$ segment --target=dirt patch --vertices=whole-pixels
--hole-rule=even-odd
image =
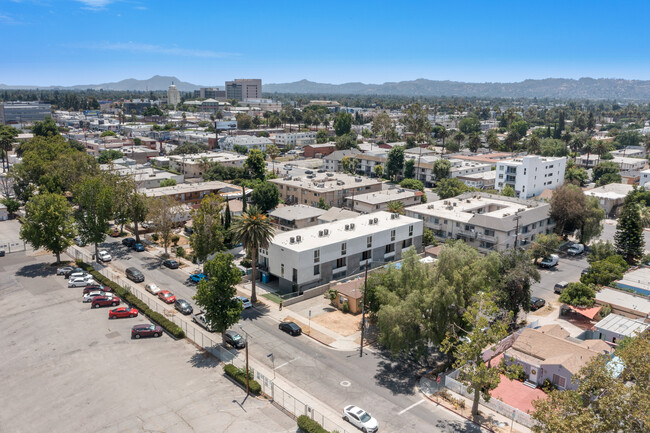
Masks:
[[[361,316],[359,315],[346,314],[338,310],[325,313],[312,318],[312,321],[321,325],[342,336],[349,336],[359,331],[360,330]]]
[[[324,344],[329,345],[335,341],[335,339],[317,330],[309,329],[308,324],[295,319],[291,316],[287,316],[283,321],[291,321],[295,323],[301,327],[303,333],[307,335]]]
[[[536,316],[544,317],[548,316],[552,313],[557,311],[557,310],[554,304],[550,304],[548,302],[545,306],[535,311],[530,313],[531,315]]]

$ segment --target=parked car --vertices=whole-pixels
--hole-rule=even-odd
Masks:
[[[130,237],[122,240],[122,245],[129,247],[131,247],[136,243],[134,238],[130,238]]]
[[[70,279],[68,283],[68,287],[70,288],[85,287],[90,284],[98,284],[90,277],[89,279],[84,277],[79,278],[71,279]]]
[[[239,296],[235,298],[240,301],[242,304],[244,309],[251,308],[252,306],[252,305],[251,301],[247,298],[242,296]]]
[[[183,314],[186,315],[192,314],[193,310],[193,308],[186,300],[182,299],[177,299],[174,303],[175,308]]]
[[[163,301],[168,304],[173,304],[176,300],[176,299],[172,292],[171,292],[167,290],[163,290],[158,292],[158,297]]]
[[[83,293],[81,294],[85,295],[89,293],[94,291],[113,292],[113,290],[111,287],[99,284],[87,284],[83,289]]]
[[[211,332],[215,332],[217,330],[206,320],[205,315],[205,314],[202,310],[201,312],[192,316],[192,321],[198,324],[198,325]]]
[[[559,294],[561,294],[564,289],[568,286],[568,282],[564,281],[562,281],[560,282],[555,284],[554,289],[554,293]]]
[[[57,275],[61,275],[63,275],[66,279],[70,277],[71,274],[80,272],[84,272],[82,268],[76,267],[62,267],[64,268],[59,268],[62,272],[59,274],[59,270],[57,270]]]
[[[110,234],[111,237],[118,237],[120,236],[120,232],[119,228],[115,227],[111,229]]]
[[[105,250],[101,250],[98,254],[98,259],[103,262],[110,262],[112,259],[112,257],[109,252]]]
[[[543,259],[539,264],[540,267],[545,268],[551,268],[557,265],[559,261],[559,257],[555,254],[551,254],[550,256]]]
[[[151,293],[155,295],[156,295],[162,290],[154,283],[150,283],[145,286],[145,288],[146,290]]]
[[[179,264],[176,260],[170,259],[166,259],[168,260],[163,261],[163,265],[168,268],[173,269],[177,269],[179,268]]]
[[[576,256],[581,254],[584,252],[585,248],[583,244],[573,244],[567,251],[568,254],[572,256]]]
[[[105,306],[116,306],[120,304],[120,299],[111,295],[106,295],[104,296],[99,296],[94,298],[91,303],[91,308],[97,308]]]
[[[139,324],[141,325],[136,325],[132,327],[131,337],[137,339],[144,337],[160,337],[162,334],[162,329],[160,326],[151,324]]]
[[[143,244],[141,243],[135,243],[131,248],[137,252],[141,252],[145,251],[145,248]]]
[[[67,278],[71,279],[84,278],[89,276],[90,274],[82,270],[80,271],[74,272],[70,274],[69,274]]]
[[[76,237],[74,241],[79,247],[83,247],[87,245],[86,244],[80,237]]]
[[[531,311],[535,311],[545,306],[545,300],[541,298],[536,297],[532,296],[530,301],[530,305]]]
[[[349,405],[344,408],[343,413],[343,419],[347,421],[364,432],[373,433],[377,431],[379,427],[378,421],[374,418],[367,412],[357,406]]]
[[[320,173],[325,173],[326,171],[326,169],[318,169],[317,172]]]
[[[128,279],[129,279],[137,283],[142,282],[145,280],[144,275],[138,269],[133,267],[130,267],[126,269],[125,273]]]
[[[95,290],[97,291],[92,291],[83,295],[83,300],[82,298],[83,303],[88,303],[92,302],[93,299],[99,296],[109,296],[110,294],[106,292],[99,290]]]
[[[293,322],[281,322],[279,325],[279,329],[283,331],[288,333],[293,336],[297,336],[301,334],[302,330],[301,329],[298,325]]]
[[[225,342],[235,348],[240,349],[245,348],[246,344],[245,340],[239,334],[234,331],[226,331],[225,336]]]
[[[189,277],[192,282],[198,283],[204,279],[206,279],[207,278],[205,274],[201,273],[194,273],[196,274],[191,274],[190,277]]]
[[[136,308],[124,307],[119,307],[109,311],[109,319],[120,318],[130,317],[130,318],[138,316],[138,311]]]
[[[312,174],[314,173],[313,170],[308,170],[310,169],[306,170],[305,169],[305,174]]]

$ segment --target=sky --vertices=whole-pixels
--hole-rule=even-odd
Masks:
[[[145,79],[155,75],[171,75],[193,84],[223,86],[224,81],[236,78],[261,78],[264,83],[282,83],[302,80],[331,83],[357,82],[378,83],[421,78],[473,82],[508,82],[547,78],[603,78],[650,79],[650,1],[552,1],[440,1],[328,0],[276,1],[88,0],[0,0],[0,83],[12,85],[63,85],[96,84],[131,78]]]

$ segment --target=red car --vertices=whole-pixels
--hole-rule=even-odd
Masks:
[[[139,324],[141,325],[136,325],[132,327],[132,338],[138,339],[142,337],[160,337],[162,334],[162,328],[159,326],[151,324]]]
[[[168,304],[173,304],[176,300],[176,299],[172,292],[171,292],[167,290],[163,290],[158,293],[158,297],[163,301]]]
[[[120,300],[118,297],[108,296],[98,296],[94,298],[93,299],[91,305],[92,308],[98,308],[104,306],[116,306],[120,304]]]
[[[138,310],[135,308],[123,307],[119,307],[109,311],[109,319],[117,318],[134,317],[138,316]]]
[[[87,285],[83,290],[83,295],[85,295],[93,291],[99,291],[110,292],[114,291],[108,286],[103,285],[99,284],[90,284],[92,285]]]

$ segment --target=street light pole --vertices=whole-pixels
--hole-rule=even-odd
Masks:
[[[360,351],[360,357],[364,356],[363,355],[364,331],[365,333],[365,311],[367,282],[368,268],[369,264],[367,260],[365,269],[364,286],[363,296],[362,301],[362,319],[361,326]]]
[[[248,334],[243,328],[240,324],[239,326],[243,333],[245,333],[246,337],[245,344],[246,370],[245,374],[246,376],[246,385],[247,397],[249,394],[249,360],[248,339]]]

